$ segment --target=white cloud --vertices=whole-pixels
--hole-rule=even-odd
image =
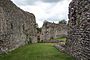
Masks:
[[[14,3],[22,9],[24,10],[35,14],[37,23],[39,24],[39,27],[41,27],[43,23],[44,20],[47,20],[53,22],[51,21],[57,22],[63,19],[69,20],[68,19],[68,6],[71,0],[63,0],[58,2],[52,3],[51,4],[48,0],[49,3],[44,2],[40,0],[36,0],[38,1],[35,0],[33,0],[32,4],[33,2],[34,4],[33,5],[27,4],[27,6],[25,0],[12,0]],[[29,1],[31,0],[27,0]],[[37,1],[35,2],[33,1]],[[21,1],[21,2],[20,3],[20,1]],[[31,3],[31,2],[30,1],[30,3]],[[18,5],[18,3],[19,3],[19,4]]]

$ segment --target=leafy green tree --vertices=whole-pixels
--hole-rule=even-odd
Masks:
[[[67,22],[64,18],[63,20],[59,21],[59,24],[67,24]]]

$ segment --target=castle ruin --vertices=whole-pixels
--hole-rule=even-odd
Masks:
[[[61,24],[57,23],[59,24],[48,22],[49,21],[45,21],[43,24],[41,32],[41,36],[40,40],[43,41],[45,41],[53,39],[62,37],[66,37],[67,35],[67,25],[65,24]]]

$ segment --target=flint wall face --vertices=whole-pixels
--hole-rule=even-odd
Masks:
[[[35,34],[36,36],[36,28],[35,24],[36,24],[35,16],[32,14],[24,11],[17,7],[14,3],[9,0],[0,0],[0,53],[3,52],[9,51],[19,47],[20,46],[25,44],[29,42],[30,40],[29,38],[32,38],[32,35],[36,38]],[[26,31],[32,31],[30,32],[26,33],[28,32]],[[32,43],[33,39],[31,39],[31,41]],[[32,30],[33,29],[35,30]]]
[[[69,6],[69,20],[68,27],[69,25],[68,36],[66,45],[66,49],[68,53],[69,51],[69,54],[74,55],[72,56],[76,57],[77,60],[90,60],[90,0],[72,0],[72,1]]]

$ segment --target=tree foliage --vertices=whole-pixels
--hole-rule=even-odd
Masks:
[[[64,20],[59,21],[59,24],[67,24],[67,21],[63,19]]]

